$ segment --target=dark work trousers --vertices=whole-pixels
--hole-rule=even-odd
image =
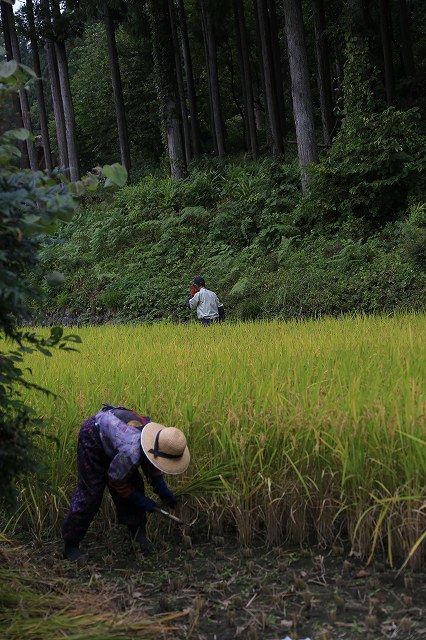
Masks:
[[[70,544],[78,545],[85,535],[89,526],[100,507],[105,487],[107,483],[107,473],[111,461],[104,451],[94,416],[83,423],[78,436],[77,454],[78,482],[62,526],[62,534],[64,541]],[[108,487],[116,508],[119,523],[128,525],[130,527],[140,527],[144,531],[146,522],[146,512],[123,498],[112,488]],[[144,483],[140,474],[136,471],[128,480],[139,491],[144,493]]]

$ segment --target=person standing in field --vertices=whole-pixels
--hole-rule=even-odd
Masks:
[[[194,280],[190,290],[190,297],[188,301],[188,307],[192,310],[196,309],[197,317],[203,325],[209,325],[213,322],[223,321],[225,317],[224,307],[222,303],[220,302],[216,293],[206,288],[204,278],[198,275]]]
[[[121,406],[103,405],[102,409],[84,422],[79,432],[77,450],[78,482],[62,526],[62,535],[64,542],[63,556],[70,560],[77,560],[86,554],[79,546],[100,506],[106,485],[115,504],[119,523],[127,525],[131,539],[138,543],[142,552],[151,553],[155,547],[146,537],[146,514],[155,511],[158,507],[157,503],[145,495],[144,481],[138,470],[139,466],[153,490],[168,507],[174,508],[178,500],[168,487],[163,477],[164,473],[173,475],[183,473],[189,465],[190,457],[184,433],[179,429],[152,422],[149,417]]]

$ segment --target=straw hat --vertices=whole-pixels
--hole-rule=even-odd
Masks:
[[[152,464],[165,473],[170,474],[179,474],[184,472],[188,467],[190,460],[190,454],[186,442],[186,438],[183,432],[174,427],[166,427],[160,423],[150,422],[142,429],[141,436],[141,445],[145,454]]]

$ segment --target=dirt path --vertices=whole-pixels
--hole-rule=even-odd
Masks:
[[[380,563],[367,567],[355,559],[346,557],[340,547],[329,551],[275,548],[270,550],[258,546],[242,548],[219,537],[210,542],[191,540],[188,536],[174,540],[164,539],[155,555],[145,558],[130,548],[122,530],[112,530],[105,543],[105,536],[87,535],[87,545],[92,559],[83,566],[61,561],[58,541],[30,550],[26,548],[27,560],[56,594],[58,589],[67,594],[69,602],[78,597],[80,609],[92,615],[107,611],[123,618],[120,629],[110,626],[107,637],[87,634],[85,638],[107,638],[157,637],[203,640],[259,639],[272,640],[309,638],[316,640],[401,638],[413,640],[426,640],[426,574],[407,572],[396,579],[396,573]],[[19,637],[10,633],[5,635],[7,615],[3,604],[0,619],[4,639]],[[141,625],[142,620],[156,621],[157,627],[150,630]],[[131,626],[139,621],[139,635]],[[35,639],[42,636],[29,634],[21,637]],[[65,629],[61,637],[74,637]]]

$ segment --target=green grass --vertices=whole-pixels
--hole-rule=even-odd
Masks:
[[[20,511],[7,530],[29,525],[36,535],[57,527],[72,492],[75,479],[75,446],[80,423],[98,410],[103,402],[133,407],[163,424],[178,426],[186,432],[192,458],[186,477],[171,478],[171,485],[201,507],[214,530],[232,524],[245,545],[259,532],[269,545],[289,541],[331,543],[338,537],[350,537],[354,550],[364,555],[381,550],[392,564],[394,557],[407,554],[425,530],[426,441],[425,436],[426,393],[425,314],[413,314],[388,317],[351,317],[297,323],[261,322],[212,326],[157,324],[152,325],[85,327],[77,330],[83,341],[78,353],[55,353],[52,358],[35,355],[27,359],[35,381],[61,396],[55,400],[34,393],[28,402],[45,420],[56,443],[43,437],[43,445],[48,451],[48,482],[54,491],[29,481],[22,490]],[[417,562],[424,545],[419,545],[410,562]]]

